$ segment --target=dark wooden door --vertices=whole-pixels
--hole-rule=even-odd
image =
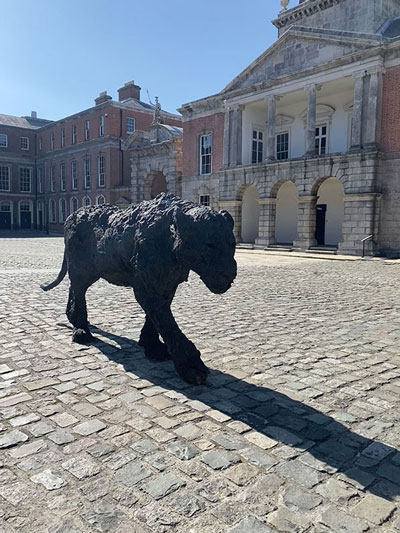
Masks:
[[[43,213],[42,211],[38,211],[38,228],[40,231],[43,230]]]
[[[326,218],[327,204],[321,204],[316,206],[316,228],[315,237],[319,246],[323,246],[325,243],[325,230]]]
[[[0,229],[11,229],[11,212],[0,212]]]
[[[26,211],[22,211],[21,214],[21,229],[30,229],[31,227],[31,212]]]

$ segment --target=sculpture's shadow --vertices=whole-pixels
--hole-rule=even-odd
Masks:
[[[109,343],[98,337],[94,344],[107,358],[123,366],[125,370],[166,389],[178,391],[191,400],[198,400],[210,407],[228,415],[234,420],[243,422],[258,432],[294,449],[307,452],[308,464],[323,472],[343,474],[343,478],[360,490],[364,490],[389,500],[400,500],[400,454],[396,460],[398,467],[390,461],[398,451],[394,448],[357,434],[339,422],[317,410],[276,391],[240,380],[230,374],[212,369],[206,386],[197,387],[188,385],[177,376],[172,362],[160,363],[152,363],[145,358],[142,348],[133,340],[106,332],[97,327],[92,327],[93,333],[101,335],[117,345]],[[248,447],[252,445],[238,434],[236,440],[243,439]],[[298,476],[302,475],[302,468],[299,464]],[[287,464],[293,459],[289,452]],[[362,453],[373,444],[367,453]]]

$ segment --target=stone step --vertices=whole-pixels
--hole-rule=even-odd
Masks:
[[[309,249],[305,250],[306,253],[321,254],[337,255],[337,248],[335,247],[310,247]]]
[[[248,249],[253,250],[254,248],[254,244],[250,243],[238,243],[236,246],[237,249]]]

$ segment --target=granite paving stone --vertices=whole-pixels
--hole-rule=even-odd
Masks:
[[[0,533],[12,533],[85,533],[103,531],[122,533],[265,533],[270,531],[320,533],[378,531],[382,533],[400,532],[400,443],[398,432],[400,401],[400,320],[398,263],[379,259],[364,262],[304,258],[253,251],[237,250],[238,278],[225,295],[212,295],[195,274],[178,288],[173,304],[173,313],[180,327],[196,345],[211,372],[206,386],[189,386],[178,377],[171,362],[148,362],[138,342],[145,315],[129,290],[99,281],[87,293],[89,315],[97,341],[85,347],[72,343],[65,310],[69,282],[67,278],[53,291],[44,294],[39,285],[54,278],[62,262],[63,239],[32,233],[29,237],[3,233],[0,237],[0,439]]]

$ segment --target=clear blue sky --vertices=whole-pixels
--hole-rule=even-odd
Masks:
[[[142,100],[148,101],[146,89],[153,100],[158,95],[163,108],[173,112],[183,103],[204,97],[218,92],[275,41],[278,31],[269,23],[281,10],[279,0],[201,0],[154,0],[150,2],[133,0],[0,0],[0,114],[23,116],[35,109],[40,117],[56,120],[92,106],[100,91],[106,90],[117,101],[117,88],[132,79],[142,87]],[[297,4],[297,0],[292,0],[291,5]]]

